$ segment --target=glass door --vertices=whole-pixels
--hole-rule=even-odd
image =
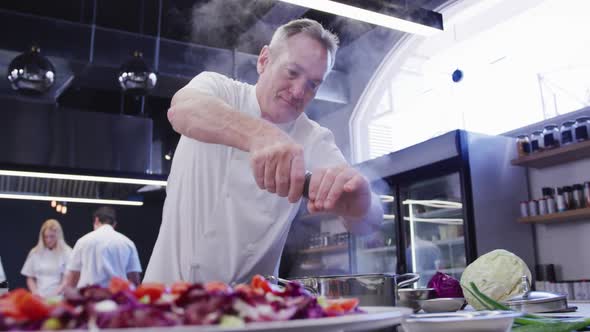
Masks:
[[[464,230],[464,214],[459,173],[453,173],[448,175],[416,182],[400,187],[400,194],[402,206],[405,253],[407,271],[419,274],[421,278],[417,285],[424,287],[435,273],[439,271],[459,279],[466,265]]]
[[[397,250],[396,201],[394,189],[382,181],[378,183],[372,183],[372,187],[373,191],[379,194],[384,213],[383,219],[376,224],[379,225],[368,234],[354,236],[353,246],[353,266],[355,266],[355,273],[363,274],[366,273],[395,273],[397,262]]]
[[[302,204],[301,210],[291,225],[284,250],[282,254],[279,275],[284,278],[292,278],[308,276],[336,275],[351,274],[350,241],[350,235],[345,228],[340,217],[326,213],[310,215],[307,211],[306,204]]]

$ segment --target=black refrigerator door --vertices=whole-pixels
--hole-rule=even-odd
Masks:
[[[303,202],[300,212],[292,223],[282,255],[279,271],[279,276],[285,278],[295,278],[308,276],[337,275],[350,274],[352,270],[351,265],[350,245],[351,239],[340,217],[324,213],[311,215],[307,211],[306,202]]]
[[[407,272],[417,273],[422,277],[417,285],[424,287],[435,273],[439,271],[459,279],[466,265],[465,228],[465,212],[460,173],[456,172],[450,174],[416,181],[399,186],[402,229],[404,236],[402,240]]]

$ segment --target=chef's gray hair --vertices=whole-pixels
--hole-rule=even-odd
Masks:
[[[279,27],[274,33],[269,46],[271,49],[276,47],[277,45],[282,44],[290,37],[299,33],[304,33],[321,43],[327,49],[329,58],[328,71],[330,71],[335,62],[336,53],[338,49],[339,40],[337,36],[323,27],[320,23],[314,20],[304,18],[291,21]]]

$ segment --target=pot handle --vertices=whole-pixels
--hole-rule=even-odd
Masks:
[[[398,282],[397,285],[398,288],[402,288],[407,287],[416,282],[420,279],[420,276],[418,274],[412,273],[406,273],[399,276],[397,277],[408,277],[409,279]]]
[[[285,286],[289,283],[294,281],[277,277],[273,275],[267,275],[269,276],[264,276],[265,278],[266,279],[272,282],[284,287]],[[299,282],[303,287],[306,291],[307,291],[312,295],[319,295],[318,291],[312,287],[311,287],[300,282]]]
[[[264,276],[264,278],[272,282],[282,286],[287,286],[285,285],[289,283],[289,280],[277,277],[273,275],[268,275]]]

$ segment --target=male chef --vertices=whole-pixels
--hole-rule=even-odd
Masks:
[[[168,113],[168,120],[181,137],[175,152],[168,183],[161,228],[143,281],[171,282],[179,280],[202,282],[217,280],[227,282],[247,282],[254,274],[277,275],[280,258],[290,225],[301,203],[306,169],[312,171],[307,208],[310,213],[328,212],[341,216],[344,224],[351,231],[362,231],[381,220],[383,213],[379,199],[372,193],[367,179],[349,165],[336,145],[332,133],[307,117],[304,111],[333,67],[339,40],[317,22],[309,19],[298,19],[279,27],[274,34],[270,43],[262,48],[257,63],[259,78],[256,85],[241,83],[218,73],[202,72],[174,95]]]

